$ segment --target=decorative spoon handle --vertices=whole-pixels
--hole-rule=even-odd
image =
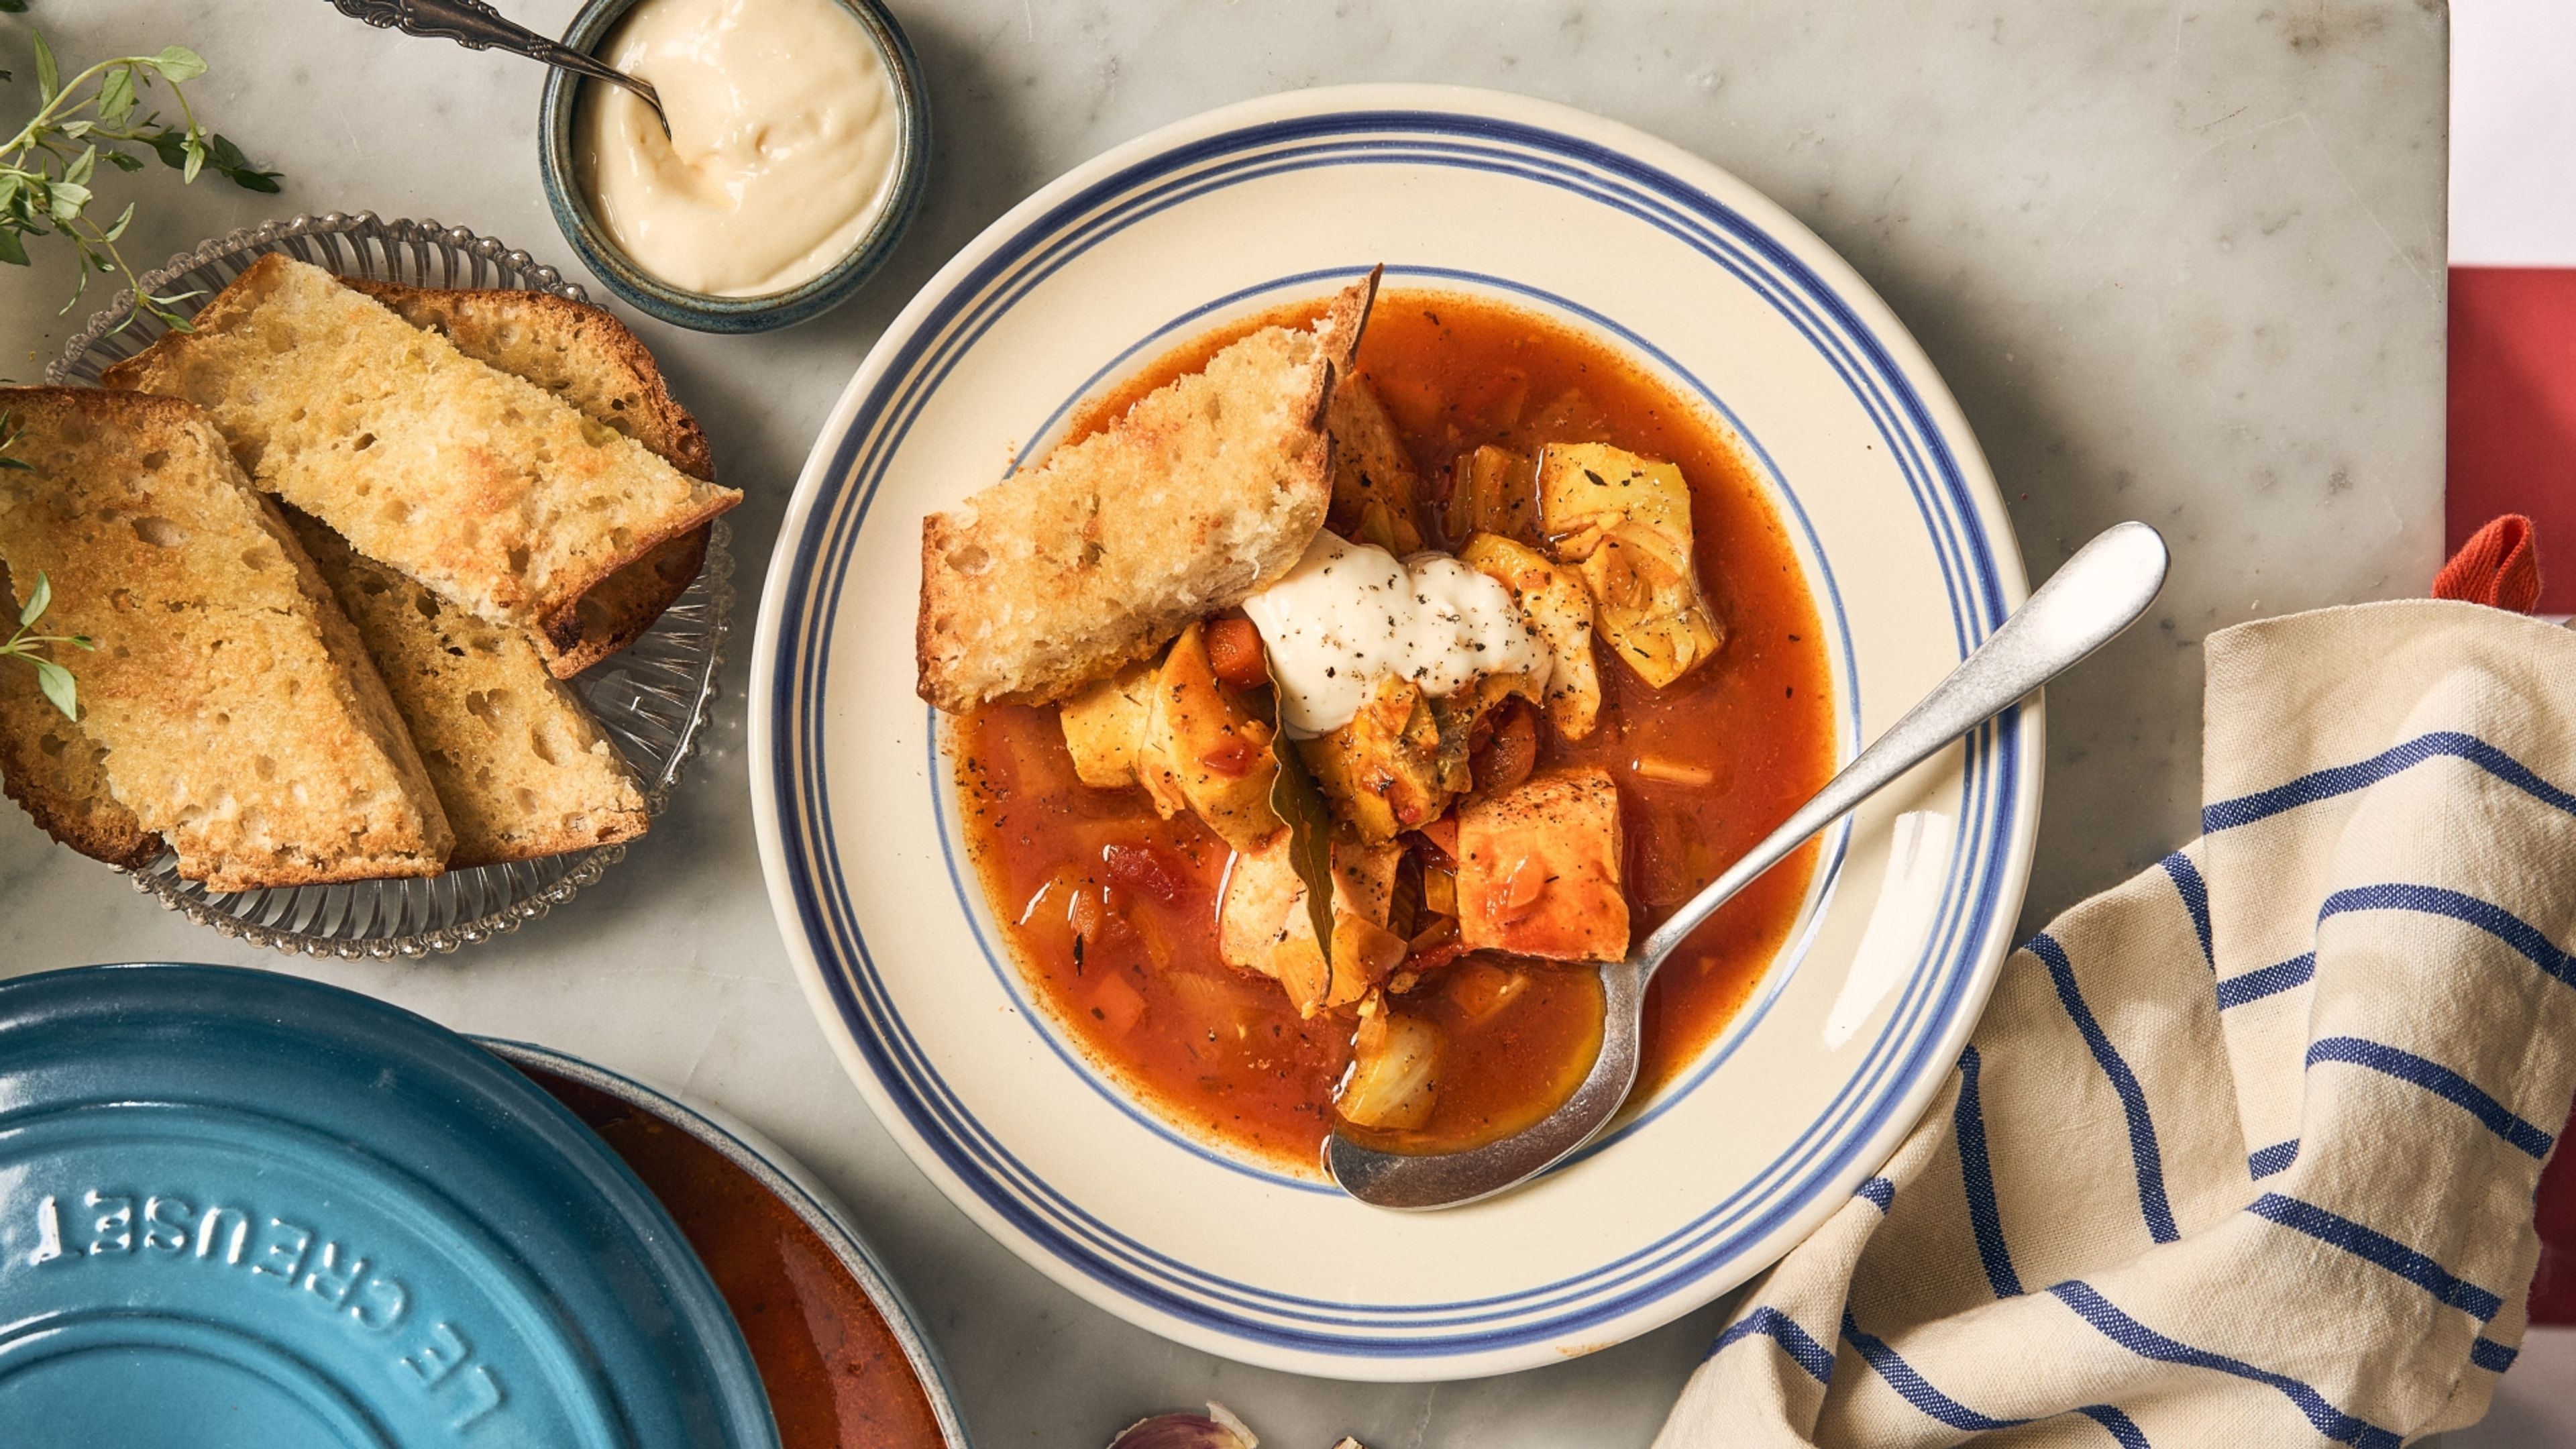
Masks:
[[[497,48],[593,79],[620,86],[644,100],[668,137],[670,128],[657,93],[651,85],[511,21],[484,0],[330,0],[341,13],[379,28],[396,29],[413,36],[451,40],[473,51]]]
[[[1635,956],[1649,973],[1719,906],[1818,832],[1939,749],[2030,693],[2122,632],[2155,598],[2166,575],[2167,549],[2152,526],[2132,521],[2113,526],[2085,545],[1949,676],[1795,813],[1654,933]]]

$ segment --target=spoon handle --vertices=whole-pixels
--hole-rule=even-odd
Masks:
[[[657,94],[651,86],[588,55],[510,21],[484,0],[329,0],[341,13],[379,28],[395,29],[414,36],[450,40],[477,52],[495,47],[571,72],[628,89],[648,104],[667,135],[669,127]]]
[[[1647,974],[1725,902],[1820,831],[1925,759],[2021,699],[2119,634],[2153,602],[2165,577],[2169,557],[2161,536],[2146,523],[2130,521],[2103,531],[2074,555],[1953,672],[1778,827],[1647,938],[1637,958]]]

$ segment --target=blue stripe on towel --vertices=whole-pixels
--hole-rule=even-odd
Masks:
[[[2160,1148],[2144,1094],[2136,1078],[2083,1001],[2068,956],[2061,945],[2045,932],[2033,937],[2028,948],[2047,965],[2060,1000],[2119,1097],[2126,1117],[2138,1184],[2140,1206],[2152,1239],[2159,1243],[2178,1241],[2179,1235],[2162,1178]]]
[[[1725,1330],[1711,1347],[1709,1356],[1713,1357],[1738,1341],[1755,1336],[1769,1337],[1795,1362],[1821,1384],[1830,1384],[1834,1363],[1833,1355],[1787,1315],[1766,1304]]]
[[[2319,922],[2334,915],[2364,910],[2397,910],[2445,916],[2479,928],[2507,944],[2552,977],[2576,987],[2576,960],[2549,940],[2544,933],[2499,906],[2453,890],[2414,884],[2384,884],[2338,891],[2329,897],[2319,911]]]
[[[2219,1008],[2223,1011],[2290,990],[2313,979],[2315,967],[2315,952],[2309,952],[2288,960],[2219,980],[2215,988]]]
[[[2180,852],[2174,852],[2163,858],[2161,866],[2171,880],[2193,922],[2199,946],[2206,962],[2214,968],[2213,936],[2208,894],[2206,883],[2189,858]]]
[[[1971,1045],[1963,1050],[1959,1065],[1961,1083],[1954,1111],[1954,1125],[1972,1234],[1986,1275],[1998,1299],[2023,1294],[2000,1223],[1998,1202],[1988,1154],[1979,1087],[1981,1057]]]
[[[2202,826],[2205,835],[2247,824],[2299,807],[2361,789],[2433,758],[2461,758],[2560,811],[2576,814],[2576,797],[2552,785],[2495,746],[2465,733],[2443,730],[2401,743],[2364,762],[2317,771],[2274,788],[2205,807]]]
[[[2135,1354],[2152,1360],[2214,1370],[2267,1385],[2283,1393],[2322,1435],[2360,1449],[2400,1449],[2400,1436],[2341,1411],[2309,1385],[2226,1356],[2197,1349],[2156,1332],[2128,1316],[2082,1280],[2069,1280],[2047,1290],[2103,1335]]]
[[[1967,1408],[1934,1387],[1883,1341],[1860,1330],[1848,1307],[1843,1317],[1842,1334],[1878,1375],[1919,1411],[1951,1428],[1972,1431],[1997,1431],[2038,1422],[2030,1419],[1998,1419]],[[2094,1420],[2112,1435],[2120,1449],[2153,1449],[2143,1433],[2123,1410],[2107,1405],[2087,1405],[2070,1411]]]
[[[2080,1407],[2076,1412],[2094,1420],[2109,1432],[2120,1449],[2153,1449],[2151,1443],[2130,1417],[2116,1407],[2105,1405]]]
[[[2250,1205],[2247,1211],[2341,1249],[2423,1287],[2443,1303],[2467,1311],[2482,1322],[2490,1319],[2504,1306],[2497,1294],[2455,1276],[2434,1260],[2401,1243],[2363,1225],[2302,1200],[2267,1192]]]
[[[2472,1365],[2498,1373],[2506,1371],[2518,1356],[2519,1349],[2498,1343],[2481,1336],[2473,1342],[2470,1353]]]
[[[2342,1036],[2319,1039],[2309,1047],[2305,1064],[2311,1068],[2323,1062],[2338,1062],[2365,1067],[2424,1088],[2464,1108],[2488,1129],[2534,1159],[2545,1159],[2553,1144],[2553,1135],[2519,1116],[2477,1086],[2441,1064],[2394,1047],[2356,1037]]]
[[[1864,1198],[1873,1203],[1883,1214],[1891,1210],[1896,1188],[1891,1180],[1880,1175],[1864,1181],[1855,1191],[1855,1196]]]
[[[1842,1335],[1888,1385],[1924,1414],[1951,1428],[1974,1431],[1991,1431],[2017,1427],[2033,1421],[2022,1419],[1997,1419],[1967,1408],[1934,1387],[1881,1340],[1862,1331],[1847,1307],[1842,1322]]]
[[[2257,1181],[2287,1171],[2297,1160],[2301,1140],[2294,1138],[2253,1151],[2248,1158],[2249,1175]]]

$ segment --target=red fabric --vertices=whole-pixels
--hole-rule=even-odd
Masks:
[[[2477,529],[2441,570],[2432,589],[2436,598],[2464,600],[2529,613],[2543,596],[2534,523],[2522,514],[2505,514]],[[2562,1146],[2576,1130],[2576,1115],[2572,1113],[2557,1150],[2544,1171],[2537,1193],[2536,1229],[2541,1240],[2540,1260],[2531,1291],[2530,1318],[2537,1323],[2576,1324],[2576,1152]],[[2576,376],[2576,359],[2571,359],[2570,374]]]
[[[2533,522],[2522,514],[2508,514],[2491,520],[2464,543],[2438,574],[2431,589],[2434,598],[2478,603],[2519,613],[2530,613],[2543,593]]]
[[[2576,269],[2455,267],[2449,272],[2449,349],[2446,543],[2460,550],[2480,527],[2503,513],[2523,514],[2533,520],[2552,584],[2539,595],[2539,612],[2576,614],[2576,515]]]

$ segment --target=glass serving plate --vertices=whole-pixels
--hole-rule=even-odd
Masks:
[[[356,959],[426,956],[493,939],[562,905],[625,856],[622,843],[528,861],[453,871],[433,878],[372,881],[223,893],[178,876],[173,852],[131,873],[137,889],[224,936],[294,954]],[[385,220],[362,211],[273,221],[205,243],[140,279],[154,295],[187,294],[174,310],[191,314],[264,253],[281,252],[341,274],[429,287],[535,290],[586,303],[585,289],[520,250],[435,221]],[[639,642],[574,679],[573,685],[636,769],[650,813],[661,814],[711,715],[732,603],[729,528],[718,520],[700,577]],[[102,369],[139,351],[169,329],[153,316],[133,317],[130,296],[94,316],[45,374],[48,384],[96,386]]]

